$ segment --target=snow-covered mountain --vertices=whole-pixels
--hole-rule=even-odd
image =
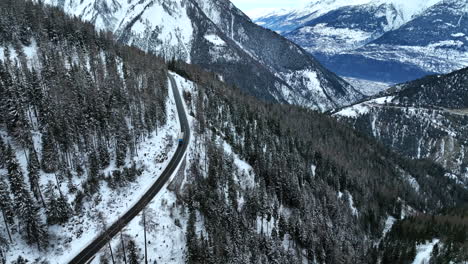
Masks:
[[[264,99],[289,103],[320,110],[324,110],[348,104],[362,98],[362,95],[346,82],[320,65],[314,58],[298,46],[276,34],[256,25],[228,0],[145,0],[141,1],[131,0],[46,0],[45,2],[62,8],[68,13],[73,14],[93,23],[100,29],[112,31],[120,41],[136,46],[146,51],[163,56],[169,59],[176,58],[199,65],[222,76],[224,80],[235,85],[252,94]]]
[[[0,48],[0,208],[3,218],[0,228],[0,263],[69,263],[87,245],[99,247],[99,243],[89,244],[94,238],[116,233],[104,231],[110,228],[120,232],[102,248],[88,263],[144,263],[144,255],[150,263],[405,263],[418,258],[415,247],[426,239],[439,239],[438,252],[444,255],[446,246],[450,254],[441,263],[467,261],[462,234],[467,233],[461,219],[447,223],[444,209],[451,208],[460,216],[459,208],[468,203],[468,191],[432,162],[423,162],[403,158],[372,139],[327,115],[295,106],[263,102],[222,81],[218,76],[199,66],[178,61],[167,63],[159,57],[116,42],[112,35],[98,33],[91,24],[66,15],[59,9],[36,4],[28,0],[15,0],[0,9],[0,30]],[[457,88],[467,80],[457,73],[417,92],[406,93],[401,102],[424,105],[431,97],[441,104],[456,105],[460,110],[467,105],[465,99],[446,100],[442,95],[465,90]],[[441,218],[444,229],[434,230],[434,223],[412,225],[429,233],[399,231],[406,218],[423,213]],[[130,210],[149,200],[146,192],[159,186],[163,188],[123,230],[111,223],[126,221]],[[191,138],[180,148],[177,140],[182,128]],[[96,23],[115,23],[98,16],[93,16]],[[184,124],[182,111],[188,114],[189,129]],[[209,35],[209,40],[220,44],[219,39]],[[438,85],[450,82],[450,88]],[[381,243],[385,236],[393,240]],[[166,175],[175,167],[174,175]],[[396,91],[409,90],[399,86]]]
[[[337,111],[334,115],[350,123],[357,129],[378,139],[383,143],[398,152],[415,159],[432,159],[453,173],[446,176],[455,177],[460,181],[468,185],[468,68],[466,68],[446,75],[436,75],[396,86],[373,98],[355,105]]]
[[[468,6],[466,0],[421,0],[413,1],[391,0],[366,0],[347,1],[313,1],[305,8],[268,14],[254,19],[257,23],[273,30],[280,31],[283,35],[297,43],[317,57],[326,66],[340,75],[344,76],[378,81],[398,83],[418,78],[431,73],[447,73],[468,66],[467,44],[468,24],[466,17]]]

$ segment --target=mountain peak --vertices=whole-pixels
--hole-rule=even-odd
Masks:
[[[301,48],[288,40],[255,24],[229,1],[225,0],[118,0],[81,1],[73,0],[46,0],[46,3],[62,7],[66,12],[80,17],[95,24],[97,28],[112,31],[121,42],[133,45],[148,52],[162,56],[169,60],[174,58],[199,65],[222,76],[225,81],[239,87],[249,93],[265,100],[294,104],[323,111],[351,103],[362,97],[352,86],[325,68],[309,54]]]

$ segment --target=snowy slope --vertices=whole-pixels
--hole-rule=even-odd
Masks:
[[[168,59],[176,58],[200,65],[209,70],[219,73],[225,80],[262,99],[289,103],[320,110],[326,110],[339,106],[343,106],[354,102],[363,97],[353,87],[323,67],[309,54],[289,41],[252,23],[248,17],[227,0],[145,0],[141,1],[131,0],[88,0],[84,1],[72,0],[45,0],[46,3],[61,7],[68,13],[76,15],[95,24],[98,28],[112,31],[120,41],[134,45],[146,51],[161,55]]]
[[[411,80],[433,73],[447,73],[468,66],[466,13],[468,6],[465,0],[450,0],[446,1],[436,0],[425,1],[379,0],[352,1],[348,3],[341,1],[312,1],[309,6],[315,7],[273,13],[254,19],[257,23],[273,30],[281,31],[283,35],[292,40],[313,54],[327,67],[342,76],[385,82],[397,83]]]
[[[351,8],[371,10],[376,7],[384,7],[381,12],[375,14],[377,17],[386,17],[386,29],[394,29],[411,20],[413,16],[421,13],[429,7],[441,1],[442,0],[417,0],[413,1],[391,0],[311,0],[307,5],[294,9],[270,9],[254,11],[248,13],[253,20],[257,23],[268,28],[281,32],[287,32],[305,26],[310,22],[330,12],[345,8]]]
[[[429,159],[437,162],[453,173],[448,173],[447,177],[453,178],[468,185],[468,132],[467,128],[468,120],[468,68],[447,75],[437,76],[431,76],[415,81],[393,87],[380,95],[355,105],[341,109],[333,114],[340,119],[348,122],[361,131],[376,138],[389,147],[402,154],[415,159]]]

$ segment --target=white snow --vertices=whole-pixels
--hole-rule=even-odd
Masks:
[[[254,9],[247,12],[247,16],[248,15],[254,20],[258,20],[263,18],[267,18],[275,16],[287,16],[291,19],[297,19],[302,18],[302,23],[305,23],[311,20],[338,8],[346,6],[352,6],[356,5],[367,4],[373,0],[312,0],[310,1],[300,1],[296,8],[264,8]]]
[[[358,104],[343,109],[335,114],[333,115],[336,116],[340,116],[344,117],[353,118],[369,113],[370,108],[364,104]]]
[[[186,1],[182,0],[161,1],[143,0],[139,1],[133,0],[123,1],[103,0],[107,10],[104,12],[95,6],[95,1],[85,0],[86,1],[70,0],[46,0],[44,3],[59,6],[63,3],[63,7],[66,12],[77,16],[87,21],[92,21],[98,29],[112,31],[118,36],[129,29],[133,34],[128,42],[139,47],[143,50],[166,56],[168,58],[176,57],[185,61],[190,62],[190,54],[194,30],[190,19],[187,14]]]
[[[49,260],[51,264],[60,263],[65,263],[93,240],[100,232],[100,225],[97,216],[99,212],[103,214],[108,226],[115,221],[135,204],[157,179],[172,157],[177,147],[175,140],[180,127],[172,91],[170,88],[167,104],[168,121],[166,125],[158,129],[158,133],[154,132],[141,143],[137,145],[137,156],[133,158],[139,168],[143,168],[143,173],[135,181],[124,188],[114,190],[108,187],[105,182],[101,182],[100,191],[88,202],[84,204],[84,214],[75,216],[66,224],[48,227],[53,242],[48,252],[39,252],[33,247],[26,246],[22,239],[16,238],[7,253],[7,259],[16,259],[19,254],[31,260],[41,256]],[[55,181],[55,174],[41,174],[41,186],[50,181]],[[25,173],[27,162],[23,154],[19,150],[17,157]],[[154,160],[162,154],[168,157],[160,163]],[[72,182],[77,186],[81,185],[81,179],[74,177]],[[66,194],[67,188],[64,182],[60,189]],[[113,161],[110,167],[103,172],[112,171]],[[37,145],[38,138],[34,137],[35,145]]]
[[[396,221],[397,220],[393,217],[392,216],[388,216],[386,220],[384,229],[382,233],[382,237],[385,237],[386,235],[391,229]]]
[[[417,254],[412,264],[425,264],[429,263],[434,246],[441,240],[438,239],[433,239],[432,241],[428,241],[424,244],[418,245],[417,248]]]
[[[390,102],[395,98],[392,96],[388,96],[384,97],[381,97],[377,98],[361,103],[344,108],[333,115],[334,116],[339,116],[351,118],[355,118],[359,116],[367,114],[371,109],[374,105],[382,105]]]
[[[216,46],[224,46],[226,45],[225,41],[222,40],[219,36],[212,34],[208,35],[204,35],[206,36],[204,38]]]
[[[320,52],[333,54],[339,51],[351,50],[359,47],[367,43],[373,36],[373,32],[368,32],[357,29],[345,28],[337,28],[330,26],[325,23],[321,23],[313,26],[306,26],[295,32],[293,40],[297,42],[302,43],[309,52]],[[315,38],[314,46],[307,45],[309,38]]]
[[[387,89],[394,84],[374,81],[349,77],[341,77],[346,80],[349,83],[356,89],[362,93],[367,96],[372,96]]]
[[[387,21],[386,31],[398,28],[407,22],[411,20],[414,16],[422,13],[430,7],[442,1],[443,0],[413,0],[409,1],[405,0],[310,0],[305,6],[301,0],[297,6],[297,7],[286,9],[255,9],[246,13],[256,22],[275,17],[279,18],[278,25],[290,25],[294,22],[296,26],[300,26],[333,10],[348,6],[377,6],[386,5],[386,10],[384,13],[375,15],[386,17]]]
[[[465,36],[465,34],[461,32],[457,33],[451,34],[452,37],[461,37]]]
[[[315,178],[316,172],[316,170],[317,166],[313,164],[311,166],[312,177],[313,175]]]
[[[441,41],[434,43],[431,44],[427,47],[433,48],[444,47],[462,47],[464,44],[465,43],[459,40],[444,40],[446,41]]]
[[[349,207],[350,207],[352,212],[354,216],[359,216],[359,213],[357,209],[354,204],[353,197],[351,194],[351,193],[348,192],[349,200]]]

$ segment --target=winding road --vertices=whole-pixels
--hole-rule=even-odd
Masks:
[[[184,133],[183,143],[177,146],[178,148],[173,157],[161,175],[151,187],[132,208],[128,211],[118,220],[113,224],[104,232],[100,235],[68,263],[72,264],[83,264],[87,263],[95,257],[93,256],[97,253],[132,220],[140,213],[161,190],[168,181],[182,161],[188,147],[188,144],[190,140],[190,130],[188,120],[182,100],[174,79],[170,74],[169,78],[172,87],[177,109],[182,132]]]

